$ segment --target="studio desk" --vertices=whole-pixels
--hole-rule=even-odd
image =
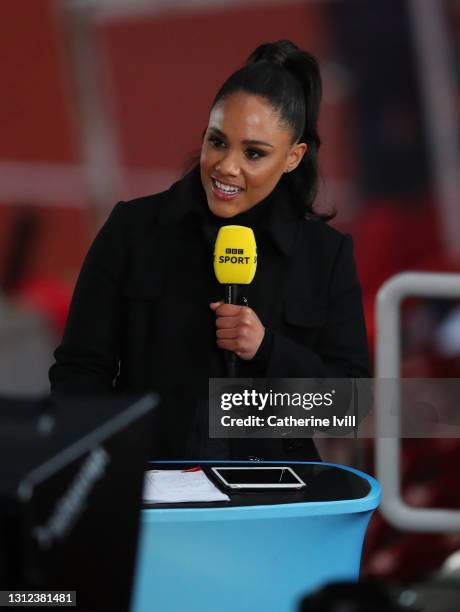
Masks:
[[[294,612],[301,597],[329,581],[358,580],[363,540],[369,520],[380,500],[380,486],[375,479],[357,470],[340,465],[316,462],[258,462],[255,465],[290,465],[308,485],[301,491],[229,493],[231,501],[206,503],[159,504],[144,507],[142,511],[140,541],[131,612]],[[170,462],[152,462],[150,469],[182,469],[200,464],[205,471],[213,465],[253,465],[255,462],[197,461],[188,463]]]

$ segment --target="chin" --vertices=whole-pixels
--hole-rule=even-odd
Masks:
[[[207,203],[210,210],[216,217],[223,218],[228,219],[226,218],[231,218],[239,214],[238,210],[231,209],[230,207],[220,204],[211,204]]]
[[[220,200],[216,198],[211,195],[207,200],[209,210],[217,217],[228,219],[233,217],[241,213],[240,206],[237,206],[236,203],[230,202],[225,202]]]

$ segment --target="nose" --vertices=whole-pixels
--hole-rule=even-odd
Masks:
[[[216,165],[216,170],[223,176],[237,176],[239,173],[239,165],[238,160],[236,154],[231,152],[232,151],[227,151],[219,160]]]

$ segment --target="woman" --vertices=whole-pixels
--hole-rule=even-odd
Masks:
[[[215,97],[202,145],[200,163],[166,192],[117,204],[92,245],[78,279],[62,343],[55,353],[56,362],[49,372],[53,392],[139,392],[151,389],[173,389],[184,398],[163,410],[163,446],[152,451],[158,456],[260,457],[266,459],[313,459],[319,457],[310,440],[273,440],[243,441],[231,444],[208,439],[205,397],[209,378],[225,376],[224,351],[234,351],[238,357],[238,372],[241,377],[368,377],[368,357],[359,283],[355,271],[351,239],[330,228],[312,208],[317,191],[318,117],[322,83],[316,59],[287,40],[258,46],[244,67],[229,77]],[[222,304],[222,288],[215,279],[212,267],[213,246],[218,229],[227,223],[253,227],[258,247],[258,269],[253,283],[246,288],[244,306]]]

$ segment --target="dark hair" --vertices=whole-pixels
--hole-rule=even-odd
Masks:
[[[322,91],[321,77],[318,63],[313,55],[300,49],[288,39],[270,43],[265,43],[257,47],[250,55],[245,65],[230,76],[218,91],[213,102],[213,107],[221,100],[238,91],[242,91],[259,96],[265,99],[279,115],[281,122],[293,131],[292,144],[304,141],[307,145],[307,150],[300,163],[294,171],[283,175],[282,179],[289,187],[293,195],[293,199],[303,214],[325,220],[330,220],[333,216],[314,212],[313,206],[318,190],[318,151],[321,143],[317,131],[317,124]]]

